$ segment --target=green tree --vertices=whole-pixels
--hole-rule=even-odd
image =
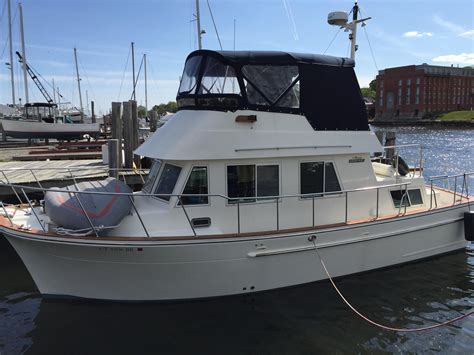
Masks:
[[[147,116],[147,112],[145,107],[143,106],[138,106],[137,110],[138,114],[138,117],[143,118],[145,118]]]
[[[361,88],[361,90],[363,97],[365,97],[375,99],[376,94],[375,90],[373,90],[369,87],[370,88],[365,87],[363,88]]]
[[[376,79],[373,79],[369,84],[369,88],[373,91],[376,92]]]
[[[176,112],[177,110],[177,103],[174,101],[169,101],[169,102],[165,104],[163,103],[154,106],[153,109],[154,110],[158,113],[159,116],[163,115],[167,112]]]

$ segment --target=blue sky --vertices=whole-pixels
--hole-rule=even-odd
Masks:
[[[53,77],[64,98],[78,106],[78,91],[75,82],[73,47],[78,49],[84,101],[87,89],[89,100],[95,100],[99,111],[107,112],[112,101],[129,100],[131,92],[131,60],[125,70],[131,40],[135,42],[137,69],[143,53],[148,55],[149,105],[174,100],[185,57],[191,51],[197,48],[195,24],[192,20],[195,0],[23,0],[28,62],[50,82]],[[379,69],[395,66],[426,63],[442,65],[474,65],[474,2],[470,0],[361,0],[359,4],[364,14],[373,18],[364,29],[359,28],[356,70],[361,86],[367,86]],[[300,52],[324,53],[339,56],[348,56],[348,43],[347,34],[327,24],[327,12],[339,10],[349,11],[353,4],[352,0],[210,0],[213,12],[224,49],[233,49],[233,24],[236,19],[236,49],[278,50]],[[8,61],[6,8],[0,22],[0,49],[2,53],[0,71],[0,103],[10,103],[9,69],[3,64]],[[219,49],[206,0],[201,0],[202,27],[208,33],[203,36],[203,48]],[[42,96],[30,81],[30,101],[42,101]],[[14,22],[14,50],[19,50],[18,13]],[[15,63],[19,96],[24,97],[18,63]],[[144,104],[143,81],[139,82],[137,102]],[[17,0],[12,0],[13,16],[17,13]],[[376,65],[372,57],[366,32],[374,53]],[[0,8],[4,8],[5,0],[0,0]],[[328,50],[328,45],[336,35],[335,39]]]

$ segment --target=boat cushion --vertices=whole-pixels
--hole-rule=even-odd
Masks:
[[[86,216],[84,210],[85,210],[94,227],[112,227],[118,225],[125,216],[130,213],[132,202],[129,196],[114,194],[75,194],[67,191],[103,192],[112,193],[132,193],[130,187],[121,181],[114,178],[108,178],[101,181],[93,181],[81,182],[76,185],[53,189],[65,191],[47,191],[44,204],[45,212],[51,220],[58,226],[67,229],[76,230],[91,229],[91,225]]]

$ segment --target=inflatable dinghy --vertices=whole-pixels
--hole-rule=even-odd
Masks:
[[[94,227],[98,227],[99,229],[117,226],[124,217],[130,213],[132,203],[129,196],[113,194],[76,194],[67,191],[101,192],[114,193],[132,193],[130,187],[121,181],[114,178],[107,178],[106,180],[98,181],[81,182],[76,185],[54,189],[57,190],[64,190],[64,192],[54,191],[47,191],[44,201],[45,212],[51,220],[59,227],[71,230],[86,230],[92,228],[83,210],[85,210]]]

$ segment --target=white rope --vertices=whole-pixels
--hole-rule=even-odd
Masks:
[[[431,325],[418,328],[397,328],[384,325],[374,321],[364,315],[355,308],[343,295],[336,285],[331,277],[315,243],[316,235],[312,235],[307,239],[312,242],[314,246],[320,262],[327,276],[333,287],[338,294],[346,305],[355,313],[361,318],[367,322],[382,329],[387,330],[399,332],[418,332],[423,331],[430,330],[444,326],[448,325],[455,322],[468,317],[474,314],[474,310],[467,313],[438,324]]]

